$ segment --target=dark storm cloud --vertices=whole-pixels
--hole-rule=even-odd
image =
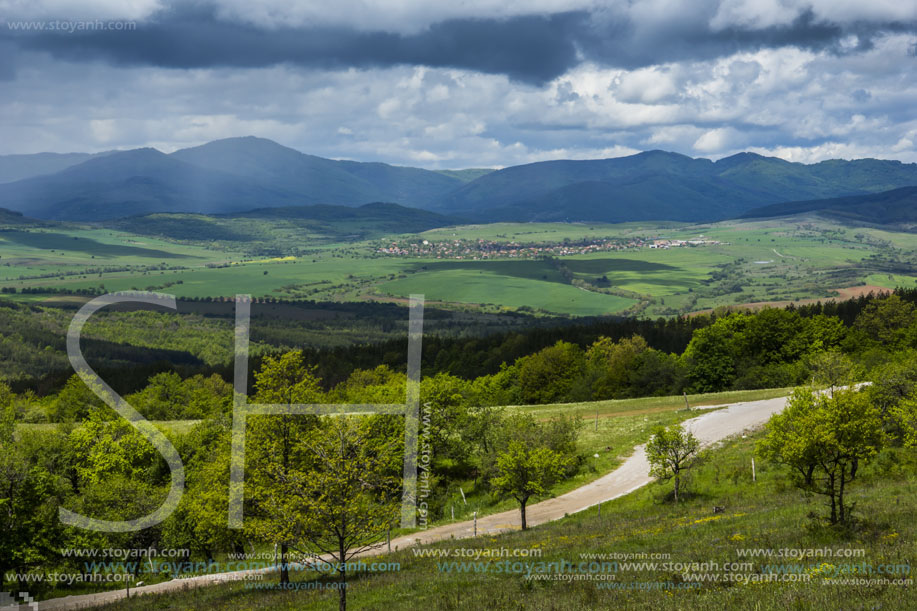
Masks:
[[[116,64],[141,65],[183,69],[213,67],[259,67],[285,63],[332,69],[347,67],[369,68],[396,65],[420,65],[463,68],[481,72],[505,74],[516,80],[541,83],[562,74],[577,61],[573,30],[588,17],[583,13],[564,13],[546,16],[523,16],[503,20],[483,19],[453,19],[434,24],[424,31],[409,35],[385,32],[368,32],[336,27],[261,29],[256,26],[217,19],[212,11],[173,11],[159,14],[157,19],[139,23],[135,31],[104,31],[61,33],[18,33],[10,37],[25,49],[50,52],[59,59],[73,60],[102,59]]]
[[[698,3],[688,8],[684,18],[639,25],[621,13],[606,15],[582,11],[504,18],[468,18],[443,20],[415,33],[366,31],[345,27],[294,27],[270,29],[219,18],[213,6],[171,7],[138,24],[135,31],[99,31],[67,33],[5,32],[1,35],[24,49],[49,52],[59,59],[77,60],[99,59],[119,65],[145,65],[178,69],[220,67],[261,67],[285,63],[318,68],[370,68],[405,65],[461,68],[485,73],[504,74],[517,81],[541,84],[563,74],[586,58],[601,65],[631,69],[671,61],[711,59],[744,50],[788,46],[848,53],[870,49],[873,37],[882,32],[914,31],[913,24],[889,23],[857,23],[841,25],[816,21],[811,12],[803,13],[790,24],[760,28],[731,26],[714,30],[709,24],[716,7],[712,4]],[[840,41],[852,33],[859,37],[853,49],[840,47]]]

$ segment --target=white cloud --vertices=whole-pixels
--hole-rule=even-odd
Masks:
[[[146,18],[162,7],[162,0],[83,0],[76,2],[69,0],[0,0],[0,14],[6,19],[69,19],[74,20],[107,19],[112,20],[117,19],[138,20]]]
[[[683,61],[630,71],[584,63],[543,87],[520,85],[503,76],[446,68],[399,67],[368,70],[311,71],[284,65],[269,68],[176,70],[56,61],[45,55],[30,52],[16,76],[0,89],[0,153],[90,150],[152,146],[169,151],[219,138],[254,134],[317,155],[433,167],[503,166],[553,158],[615,157],[651,147],[716,158],[745,148],[794,160],[818,160],[835,156],[871,156],[916,161],[917,123],[912,110],[917,99],[917,60],[907,55],[908,35],[891,35],[878,39],[870,51],[842,56],[790,48],[764,49],[706,61]]]

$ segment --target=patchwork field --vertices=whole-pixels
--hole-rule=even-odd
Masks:
[[[0,287],[8,296],[26,300],[43,300],[53,293],[91,294],[127,290],[155,290],[187,298],[218,297],[246,293],[256,296],[331,301],[398,300],[419,292],[431,301],[492,311],[509,309],[578,316],[617,314],[674,315],[727,305],[831,298],[840,289],[867,285],[886,288],[917,286],[917,235],[871,228],[847,227],[816,219],[737,221],[698,225],[671,223],[620,224],[502,223],[439,228],[415,234],[370,235],[366,230],[348,240],[345,227],[304,226],[298,243],[295,225],[251,219],[247,236],[241,223],[233,225],[235,240],[225,234],[188,239],[188,232],[178,233],[182,239],[143,235],[93,226],[60,225],[25,226],[0,230]],[[444,248],[445,254],[417,256],[382,252],[388,244],[421,244]],[[524,254],[506,254],[518,244],[529,250]]]

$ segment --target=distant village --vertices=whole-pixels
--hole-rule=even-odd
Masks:
[[[655,249],[663,249],[717,245],[721,242],[700,237],[688,240],[642,238],[602,238],[589,240],[567,241],[556,243],[523,243],[480,239],[476,240],[456,239],[437,242],[422,240],[394,241],[377,249],[377,253],[390,256],[442,259],[477,260],[512,258],[535,259],[550,256],[566,256],[644,248]]]

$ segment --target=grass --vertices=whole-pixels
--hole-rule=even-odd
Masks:
[[[498,573],[494,562],[460,571],[458,565],[402,550],[378,559],[400,563],[400,571],[363,572],[351,577],[348,592],[349,609],[426,609],[430,611],[464,609],[586,610],[591,609],[735,610],[754,609],[904,609],[917,607],[917,590],[900,584],[846,585],[829,583],[831,578],[870,577],[854,570],[883,565],[909,567],[914,559],[915,524],[910,501],[917,492],[917,462],[913,451],[889,450],[861,470],[861,479],[849,491],[856,506],[857,521],[849,528],[830,528],[813,517],[826,513],[823,499],[808,499],[787,484],[786,472],[759,460],[756,481],[752,481],[750,463],[758,434],[745,439],[735,438],[706,454],[703,464],[692,472],[688,499],[676,506],[670,500],[670,483],[656,483],[603,505],[600,517],[596,508],[522,532],[428,545],[425,549],[543,549],[541,558],[520,558]],[[259,590],[238,582],[162,595],[142,596],[116,604],[117,609],[278,609],[325,610],[337,604],[336,590],[310,588],[317,582],[314,572],[293,573],[305,588],[298,591],[270,589],[270,580]],[[525,578],[525,563],[570,561],[578,570],[583,554],[610,553],[669,555],[652,560],[656,566],[586,565],[573,576],[595,574],[614,577],[614,581],[544,581]],[[744,549],[863,550],[857,558],[749,558],[738,555]],[[704,581],[696,589],[676,585],[699,579],[685,573],[719,576],[720,582]],[[766,581],[764,576],[783,570],[795,581]],[[693,568],[662,566],[661,562],[696,564]],[[712,513],[713,505],[726,507],[724,513]],[[726,570],[724,564],[751,563]],[[617,584],[618,589],[603,589],[602,583]]]
[[[588,483],[612,471],[633,453],[634,447],[647,441],[656,427],[670,425],[698,416],[698,408],[708,408],[734,402],[759,400],[787,396],[792,388],[743,391],[735,391],[687,396],[693,411],[685,410],[684,396],[654,397],[606,401],[528,406],[509,406],[507,410],[531,413],[541,420],[560,415],[582,418],[578,439],[578,450],[586,459],[580,472],[554,485],[545,498],[558,496]],[[456,521],[471,519],[475,511],[479,517],[519,508],[513,499],[493,499],[487,493],[473,492],[473,481],[455,482],[445,506],[454,508]],[[431,520],[432,526],[452,522],[451,511],[447,511],[447,517]],[[457,489],[460,485],[466,497]]]
[[[664,250],[646,248],[561,257],[566,275],[553,263],[539,260],[507,259],[492,261],[422,259],[378,256],[379,244],[411,236],[380,236],[361,226],[349,238],[339,226],[334,232],[304,235],[302,229],[279,222],[265,224],[263,237],[255,241],[173,241],[100,228],[68,226],[0,231],[0,287],[21,289],[43,287],[54,289],[157,290],[183,297],[230,296],[238,293],[337,301],[402,298],[412,293],[424,293],[429,300],[491,310],[525,308],[577,316],[613,314],[641,308],[642,315],[664,316],[732,304],[826,298],[836,289],[867,283],[885,287],[914,286],[917,276],[898,264],[893,276],[881,271],[886,266],[869,256],[879,255],[891,262],[899,252],[917,250],[917,235],[871,228],[845,227],[832,222],[780,219],[693,225],[674,223],[631,223],[612,225],[597,223],[503,223],[442,228],[413,235],[432,241],[477,239],[557,244],[566,239],[639,237],[687,240],[703,237],[721,243]],[[572,281],[589,283],[608,277],[594,286],[575,287]],[[18,294],[17,298],[28,300],[35,296]]]
[[[492,304],[514,309],[524,307],[583,316],[596,316],[618,313],[633,305],[636,301],[622,297],[592,292],[563,283],[502,273],[483,263],[478,269],[454,269],[425,272],[382,284],[378,290],[384,294],[404,297],[414,293],[424,294],[428,299],[446,302]],[[538,263],[520,261],[516,263]]]

